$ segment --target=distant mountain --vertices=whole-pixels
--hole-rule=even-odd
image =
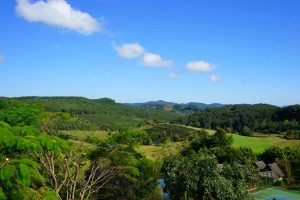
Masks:
[[[203,110],[209,108],[217,108],[225,106],[222,104],[217,103],[209,104],[193,102],[186,103],[182,103],[178,104],[178,103],[163,101],[164,100],[160,100],[156,101],[152,101],[141,103],[131,103],[127,105],[144,108],[149,108],[161,110],[176,112],[181,113],[188,113]]]

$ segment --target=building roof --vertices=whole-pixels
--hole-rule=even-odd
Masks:
[[[280,177],[282,177],[286,175],[282,172],[281,168],[276,164],[278,163],[272,163],[268,165],[272,171],[278,175]]]
[[[267,177],[272,179],[276,179],[281,178],[273,171],[265,171],[263,172],[259,172],[259,175],[262,177]]]
[[[263,177],[267,177],[273,179],[277,179],[282,177],[285,176],[280,167],[275,163],[268,164],[268,167],[263,170],[259,170],[259,175]],[[260,165],[258,166],[263,167],[263,164],[261,163],[258,164]]]
[[[257,161],[256,163],[255,161],[256,167],[257,165],[258,170],[264,170],[266,167],[266,163],[265,165],[264,161]]]

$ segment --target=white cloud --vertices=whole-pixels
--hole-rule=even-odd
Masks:
[[[142,64],[146,66],[153,67],[172,67],[174,65],[172,60],[163,60],[160,55],[155,54],[151,53],[145,53],[142,59]]]
[[[42,22],[51,25],[79,32],[80,34],[89,35],[99,31],[102,29],[101,24],[87,13],[86,13],[74,8],[64,0],[40,0],[33,2],[29,0],[17,0],[16,12],[22,17],[26,19],[27,21],[32,22]]]
[[[169,77],[175,79],[173,78],[177,78],[177,74],[173,72],[170,72],[169,75]]]
[[[0,63],[4,61],[5,59],[6,58],[2,55],[0,55]]]
[[[145,66],[154,67],[172,67],[174,64],[172,60],[163,60],[160,55],[152,53],[147,52],[139,43],[127,43],[125,44],[119,45],[113,44],[113,47],[117,52],[119,56],[127,59],[131,59],[135,58],[142,57],[141,63]]]
[[[203,61],[195,61],[187,63],[186,67],[189,71],[193,72],[197,72],[199,73],[204,72],[208,72],[213,70],[215,66],[207,62]]]
[[[221,80],[221,78],[219,76],[215,75],[211,75],[210,77],[210,81],[215,82],[217,82]]]
[[[136,43],[130,43],[126,44],[122,44],[121,46],[113,45],[113,47],[117,52],[119,56],[125,58],[130,59],[139,57],[144,53],[144,49],[140,44]]]

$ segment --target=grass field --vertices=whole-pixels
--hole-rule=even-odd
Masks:
[[[283,138],[276,136],[256,137],[250,137],[232,134],[229,135],[232,135],[234,141],[233,143],[233,147],[247,147],[252,148],[254,152],[260,153],[269,148],[273,146],[282,147],[299,147],[300,149],[300,140],[287,140]]]
[[[82,130],[72,130],[68,131],[64,131],[62,132],[73,137],[77,139],[75,140],[85,141],[88,136],[93,137],[98,137],[100,139],[107,139],[108,137],[108,133],[105,131],[90,131],[86,130],[88,131]]]
[[[300,192],[281,188],[273,187],[275,188],[270,188],[266,190],[260,191],[252,194],[254,200],[275,200],[273,199],[280,200],[299,200],[300,198]]]
[[[144,155],[148,158],[153,160],[154,159],[162,159],[165,157],[179,153],[180,149],[181,151],[185,144],[184,142],[175,142],[177,143],[173,143],[166,145],[157,146],[151,145],[142,145],[135,148],[137,152],[138,152]]]
[[[233,134],[228,134],[233,137],[233,147],[247,147],[253,149],[254,152],[259,153],[263,152],[265,150],[274,146],[281,147],[296,147],[300,148],[300,140],[287,140],[283,138],[278,135],[272,135],[270,136],[262,134],[258,134],[254,137],[250,137]],[[164,157],[168,155],[174,154],[180,151],[183,147],[184,142],[178,142],[167,145],[155,146],[149,145],[139,146],[136,150],[145,155],[151,159],[159,159]],[[78,144],[80,140],[85,143],[88,136],[97,138],[102,139],[108,139],[108,133],[104,131],[85,131],[75,130],[73,131],[64,131],[64,133],[70,135],[75,142],[76,139]],[[203,129],[186,126],[182,126],[183,128],[197,131],[198,130],[203,130]],[[215,130],[206,130],[210,135],[214,134]],[[174,126],[173,124],[169,126]],[[176,126],[181,126],[180,124]]]
[[[196,131],[206,130],[204,131],[208,132],[209,135],[213,135],[216,131],[211,129],[206,129],[189,126],[176,124],[178,125],[176,126],[179,126],[187,128],[192,129]]]
[[[234,142],[233,143],[233,147],[246,147],[251,148],[254,152],[259,153],[263,152],[265,150],[274,146],[283,147],[300,147],[300,140],[286,140],[286,139],[275,136],[257,137],[250,137],[232,134],[230,134],[233,138]],[[155,146],[151,145],[143,145],[136,148],[137,151],[143,154],[150,159],[160,159],[169,155],[173,155],[179,152],[186,144],[185,142],[175,142],[177,143],[172,143],[168,145]]]
[[[90,149],[95,149],[97,146],[93,144],[87,142],[75,140],[69,139],[71,140],[68,140],[72,150],[76,150],[80,149],[81,151],[92,150]]]

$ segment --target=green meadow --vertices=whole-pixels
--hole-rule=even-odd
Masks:
[[[247,147],[252,149],[255,153],[260,153],[267,149],[275,146],[284,148],[285,147],[300,147],[300,140],[288,140],[283,138],[279,135],[273,135],[267,136],[263,134],[256,134],[252,137],[239,135],[235,134],[230,134],[233,138],[233,147]],[[161,159],[169,155],[178,153],[182,149],[184,145],[188,144],[185,142],[176,142],[166,145],[141,145],[135,149],[146,156],[150,159]],[[74,130],[70,131],[65,131],[63,132],[71,137],[70,141],[78,144],[79,143],[88,146],[89,143],[88,138],[97,138],[102,140],[108,138],[108,133],[105,131],[91,131]],[[214,134],[215,130],[208,130],[197,128],[187,126],[177,125],[194,131],[204,130],[208,132],[210,135]]]
[[[263,152],[265,150],[274,146],[279,147],[299,147],[300,149],[300,140],[287,140],[279,136],[267,136],[261,137],[263,136],[251,137],[238,135],[234,134],[230,134],[233,138],[233,147],[247,147],[253,149],[254,152],[259,153]]]

